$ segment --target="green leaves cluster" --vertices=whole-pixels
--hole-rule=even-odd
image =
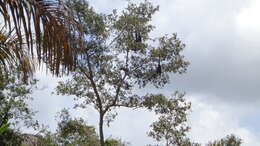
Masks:
[[[83,119],[72,119],[69,114],[67,110],[62,110],[61,114],[60,115],[60,120],[58,124],[57,134],[56,136],[59,142],[67,146],[73,146],[77,145],[82,146],[99,146],[99,142],[98,137],[95,131],[95,128],[91,126],[87,126]]]
[[[242,143],[242,139],[239,139],[241,138],[234,136],[236,135],[230,134],[232,135],[229,135],[219,140],[214,140],[216,141],[210,142],[206,145],[208,146],[240,146]]]
[[[0,135],[2,135],[6,130],[7,132],[7,130],[10,126],[10,124],[8,123],[3,125],[0,127]]]
[[[151,125],[151,130],[148,135],[158,141],[165,141],[166,145],[167,146],[173,145],[177,145],[179,146],[183,144],[183,143],[187,141],[187,139],[186,135],[190,128],[187,124],[187,119],[188,111],[189,113],[191,107],[191,103],[185,101],[184,96],[184,94],[181,94],[177,92],[176,93],[171,96],[173,97],[168,98],[162,95],[155,95],[147,96],[147,97],[143,103],[145,107],[146,107],[151,110],[154,110],[157,115],[159,115],[158,120]]]
[[[13,69],[12,72],[5,74],[0,74],[0,126],[4,125],[5,124],[10,123],[13,125],[17,125],[18,123],[22,123],[26,125],[27,126],[37,126],[37,122],[33,121],[33,116],[35,113],[29,107],[27,103],[27,101],[33,99],[30,95],[35,84],[37,80],[33,79],[27,82],[25,82],[18,77],[19,71],[19,69]]]
[[[87,123],[81,118],[72,118],[67,109],[64,109],[59,113],[58,118],[58,127],[55,133],[51,133],[47,131],[43,131],[43,136],[41,136],[40,141],[39,143],[44,146],[48,145],[49,146],[61,146],[59,145],[66,146],[100,146],[99,139],[99,138],[94,127],[92,126],[87,125]],[[126,146],[126,144],[119,139],[116,139],[110,138],[105,140],[105,146]]]
[[[29,80],[26,82],[19,77],[20,73],[20,68],[9,68],[13,71],[4,74],[0,74],[0,128],[1,126],[0,133],[0,145],[20,145],[22,141],[22,138],[19,131],[19,127],[22,126],[37,128],[38,126],[38,122],[33,120],[33,117],[35,113],[28,105],[27,101],[32,99],[31,94],[34,87],[36,83],[36,79]]]

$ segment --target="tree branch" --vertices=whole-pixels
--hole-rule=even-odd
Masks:
[[[80,69],[80,73],[81,71],[89,80],[90,78],[90,77],[85,71],[83,68],[84,67],[79,66],[78,68]]]
[[[111,46],[123,33],[127,25],[125,25],[122,29],[120,33],[111,41],[107,47],[107,48]]]
[[[91,67],[91,65],[89,59],[90,58],[88,52],[87,53],[87,64],[89,71],[89,75],[90,73],[89,78],[89,79],[91,83],[91,85],[93,89],[97,99],[96,98],[100,111],[100,113],[103,114],[103,111],[105,113],[103,110],[102,102],[100,96],[98,92],[97,87],[93,79],[93,73]]]
[[[125,73],[122,79],[121,80],[121,81],[118,85],[116,90],[116,94],[114,99],[111,105],[108,105],[105,110],[105,112],[109,110],[110,107],[115,106],[116,103],[118,99],[120,90],[122,86],[122,85],[126,78],[129,74],[128,71],[129,73],[128,69],[129,55],[129,49],[127,49],[126,59],[125,64],[125,68],[128,70],[123,72],[125,72]]]

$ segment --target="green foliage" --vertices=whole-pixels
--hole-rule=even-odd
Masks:
[[[29,107],[27,103],[27,101],[31,99],[30,95],[35,84],[36,84],[36,80],[30,80],[26,82],[20,78],[19,79],[20,72],[19,68],[12,68],[12,72],[9,72],[5,74],[0,74],[0,125],[2,130],[5,129],[4,133],[0,134],[0,145],[20,145],[22,141],[22,138],[19,131],[19,126],[25,126],[30,127],[37,128],[38,124],[37,121],[32,120],[35,113]]]
[[[47,131],[43,131],[44,135],[40,140],[43,145],[54,146],[62,145],[65,146],[76,146],[74,145],[81,146],[99,146],[99,140],[94,127],[86,125],[85,121],[82,119],[72,119],[70,115],[69,114],[68,110],[64,109],[63,109],[59,115],[59,119],[58,126],[56,133],[53,134]]]
[[[127,146],[128,144],[129,143],[125,143],[123,142],[119,139],[106,139],[105,144],[105,146]]]
[[[146,100],[143,102],[144,106],[151,110],[154,110],[157,115],[159,115],[158,121],[154,122],[151,126],[151,130],[148,135],[158,141],[164,141],[166,142],[166,146],[175,145],[180,146],[184,145],[184,143],[188,144],[189,141],[187,141],[186,134],[190,128],[186,123],[187,121],[187,115],[190,109],[191,105],[191,103],[185,101],[184,96],[184,94],[180,94],[176,92],[171,98],[168,98],[162,95],[157,95],[147,96]]]
[[[32,111],[29,107],[27,103],[28,100],[32,99],[30,95],[35,84],[36,84],[36,80],[34,79],[27,82],[24,81],[19,78],[19,69],[13,69],[12,72],[4,74],[0,74],[0,126],[9,123],[15,126],[16,125],[20,123],[25,125],[26,126],[37,126],[37,122],[33,121],[32,119],[35,112]]]
[[[194,142],[193,142],[188,138],[184,138],[180,144],[176,146],[201,146],[201,144]]]
[[[76,145],[81,146],[99,146],[99,140],[94,127],[86,125],[86,124],[83,119],[72,119],[69,114],[67,110],[63,109],[60,115],[60,119],[61,119],[58,124],[58,127],[56,136],[58,140],[58,142],[66,146],[72,146]]]
[[[7,132],[8,127],[9,129],[10,124],[8,123],[3,125],[0,127],[0,135],[2,135],[6,130]]]
[[[55,136],[55,134],[52,134],[52,133],[48,131],[44,131],[44,135],[40,137],[39,138],[39,145],[42,146],[58,146],[58,142]]]
[[[242,139],[239,138],[232,134],[233,135],[229,135],[219,140],[217,140],[213,142],[210,142],[206,145],[209,146],[241,146],[242,142]]]
[[[21,145],[23,139],[22,138],[19,132],[15,130],[8,128],[10,129],[6,129],[4,133],[0,135],[0,145],[3,146],[14,146],[19,145],[17,146]]]
[[[39,137],[40,139],[40,145],[47,146],[60,146],[58,145],[67,146],[100,146],[99,139],[96,132],[94,127],[90,126],[88,126],[84,120],[80,118],[81,119],[72,118],[69,113],[68,109],[63,109],[60,113],[58,117],[59,117],[58,127],[56,131],[56,133],[51,133],[47,131],[43,131],[42,133],[45,134],[41,137]],[[105,145],[108,146],[125,146],[128,144],[123,142],[119,139],[114,139],[110,138],[105,141]]]

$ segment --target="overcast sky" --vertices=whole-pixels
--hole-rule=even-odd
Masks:
[[[144,92],[162,92],[168,95],[177,90],[186,93],[188,100],[192,101],[192,112],[189,117],[189,122],[192,128],[189,134],[193,140],[204,143],[208,141],[224,137],[225,135],[233,133],[242,138],[245,146],[253,146],[260,145],[260,109],[259,111],[260,103],[260,45],[259,41],[260,35],[260,0],[254,0],[153,0],[152,3],[160,5],[160,11],[156,13],[152,23],[157,27],[152,35],[155,36],[160,36],[166,33],[176,33],[187,46],[183,54],[185,55],[187,60],[191,63],[186,74],[171,76],[171,83],[164,88],[158,91],[154,89],[145,89]],[[131,142],[132,146],[143,146],[152,142],[152,139],[147,137],[147,133],[149,126],[155,118],[153,114],[146,111],[132,111],[125,109],[119,110],[119,115],[110,128],[105,130],[106,136],[111,136],[121,138],[125,141]],[[36,76],[40,79],[39,88],[34,94],[35,98],[32,105],[35,110],[39,111],[36,117],[39,121],[50,126],[52,130],[56,128],[56,122],[54,117],[58,111],[65,107],[68,108],[73,108],[73,98],[65,96],[61,97],[51,93],[59,80],[43,73],[38,72]],[[125,7],[127,3],[123,0],[90,0],[90,4],[99,12],[111,12],[113,8],[121,9]],[[90,125],[97,127],[98,122],[96,113],[91,109],[84,111],[80,110],[72,112],[75,115],[84,117]]]

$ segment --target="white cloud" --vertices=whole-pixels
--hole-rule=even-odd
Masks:
[[[242,28],[245,31],[253,32],[258,33],[260,32],[260,22],[259,18],[260,8],[260,1],[258,0],[251,0],[249,5],[243,9],[242,10],[237,17],[237,22],[241,30]]]
[[[206,97],[202,98],[203,94],[198,96],[191,96],[192,106],[193,111],[190,117],[190,121],[192,129],[191,130],[190,135],[192,139],[198,142],[204,143],[225,137],[227,135],[234,134],[239,137],[243,140],[243,146],[253,146],[260,145],[260,140],[256,137],[260,136],[246,128],[241,125],[241,120],[245,114],[251,113],[252,109],[244,108],[239,107],[239,105],[231,105],[224,102],[220,102],[216,103],[206,102],[208,101],[204,100],[211,97]]]

